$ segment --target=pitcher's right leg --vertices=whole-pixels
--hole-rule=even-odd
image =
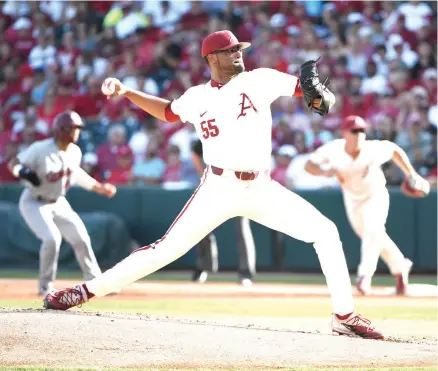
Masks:
[[[47,295],[44,304],[45,308],[64,310],[83,303],[93,296],[104,296],[140,279],[154,272],[179,258],[210,232],[235,214],[231,194],[220,188],[211,174],[206,174],[202,180],[200,185],[162,238],[152,244],[135,250],[132,254],[116,265],[99,276],[83,285],[79,285],[74,288],[56,291]]]

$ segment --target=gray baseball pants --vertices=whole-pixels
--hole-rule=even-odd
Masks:
[[[56,201],[51,203],[36,199],[27,189],[22,192],[19,202],[19,210],[25,221],[34,234],[42,241],[40,250],[39,265],[39,281],[38,288],[40,293],[44,293],[53,283],[56,277],[60,247],[63,238],[71,245],[83,274],[85,280],[89,280],[102,274],[91,246],[91,241],[85,226],[79,216],[71,207],[65,197],[59,197]]]

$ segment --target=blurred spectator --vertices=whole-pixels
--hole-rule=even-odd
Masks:
[[[396,60],[401,62],[404,66],[408,68],[412,68],[416,64],[418,60],[418,54],[411,49],[410,45],[406,42],[404,40],[400,34],[391,34],[388,40],[387,45],[387,54],[386,58],[390,61]]]
[[[167,150],[167,165],[162,178],[162,182],[164,187],[169,188],[181,188],[192,187],[198,183],[199,183],[199,175],[194,166],[191,160],[185,161],[181,160],[180,155],[180,149],[175,145],[170,145]]]
[[[180,151],[180,157],[182,161],[187,161],[191,159],[191,148],[192,142],[198,138],[194,125],[187,123],[183,128],[179,130],[170,137],[168,141],[169,145],[174,145],[178,147]]]
[[[87,153],[85,153],[82,158],[82,161],[81,166],[84,171],[95,179],[100,182],[103,181],[100,171],[98,167],[98,158],[96,154],[91,152]]]
[[[68,31],[63,34],[62,39],[62,47],[58,49],[57,56],[57,62],[62,72],[63,71],[72,67],[76,67],[77,59],[81,53],[80,49],[76,47],[74,35],[73,31]]]
[[[382,75],[377,73],[377,64],[373,61],[368,61],[366,68],[366,75],[362,81],[360,90],[362,94],[372,94],[370,93],[380,94],[384,93],[387,88],[387,79]]]
[[[147,27],[149,24],[146,16],[141,11],[138,4],[134,2],[125,0],[114,4],[113,8],[108,12],[103,21],[103,27],[115,27],[115,33],[118,39],[120,40],[124,39],[134,33],[139,28]]]
[[[387,59],[387,51],[385,44],[381,43],[383,44],[380,44],[376,45],[375,50],[371,57],[372,61],[374,61],[376,65],[376,73],[380,75],[387,76],[388,76],[389,72],[389,62]]]
[[[406,151],[407,154],[416,169],[421,167],[427,154],[431,152],[433,140],[431,133],[425,130],[428,126],[427,115],[427,110],[423,110],[419,111],[415,111],[409,114],[408,114],[405,127],[400,129],[396,138],[395,142]]]
[[[424,22],[430,21],[430,16],[432,16],[432,11],[430,7],[427,3],[422,1],[415,0],[411,1],[404,2],[398,7],[398,11],[406,18],[406,26],[409,30],[414,31],[418,30],[422,26]]]
[[[116,161],[116,165],[112,168],[104,171],[104,177],[106,181],[112,184],[117,185],[125,185],[130,184],[133,178],[132,169],[133,161],[132,156],[132,152],[129,147],[129,146],[125,144],[118,147],[115,155]]]
[[[402,144],[424,174],[435,171],[431,161],[436,138],[430,128],[437,126],[437,60],[436,4],[431,2],[408,1],[400,2],[329,2],[317,1],[307,2],[221,1],[211,2],[170,0],[164,1],[61,2],[57,1],[28,2],[8,0],[2,3],[0,21],[3,36],[0,40],[0,111],[0,157],[5,154],[7,142],[15,141],[22,146],[48,135],[55,115],[68,108],[76,109],[87,123],[78,142],[91,164],[83,163],[95,172],[117,169],[121,164],[116,155],[119,148],[129,143],[139,174],[162,174],[153,178],[152,183],[161,182],[161,177],[180,180],[162,183],[163,187],[186,187],[200,180],[188,163],[191,142],[196,135],[192,124],[159,122],[123,97],[107,100],[100,92],[101,81],[108,76],[118,77],[126,86],[171,100],[177,98],[192,86],[207,82],[210,78],[206,64],[200,55],[200,44],[207,33],[222,29],[230,29],[242,40],[252,41],[252,46],[245,51],[246,70],[264,66],[297,75],[304,60],[321,58],[318,64],[320,78],[331,78],[330,88],[336,96],[336,104],[325,118],[311,114],[301,99],[279,99],[272,103],[273,125],[272,132],[274,153],[284,146],[295,146],[298,153],[288,168],[300,169],[300,156],[305,156],[308,150],[337,137],[339,125],[345,115],[354,114],[364,116],[371,125],[370,138],[394,140]],[[390,184],[399,184],[402,178],[399,172],[385,165],[385,173]],[[316,182],[290,170],[302,186]],[[163,163],[169,160],[171,164],[164,174]]]
[[[421,80],[426,89],[427,93],[429,97],[429,103],[431,106],[436,105],[437,101],[437,69],[435,68],[430,68],[426,70],[425,70],[422,76],[422,80]]]
[[[113,124],[108,130],[108,141],[98,147],[96,152],[98,157],[98,165],[102,172],[104,172],[108,170],[112,170],[117,168],[119,164],[117,160],[117,155],[119,148],[124,146],[127,144],[126,129],[123,125],[119,124]]]
[[[93,76],[90,76],[87,81],[87,91],[73,98],[73,109],[81,116],[85,119],[87,119],[90,121],[94,121],[98,119],[102,112],[106,98],[101,92],[101,81],[97,78]]]
[[[133,168],[133,182],[138,185],[151,184],[159,184],[164,174],[166,167],[165,161],[158,156],[159,151],[157,142],[152,142],[147,146],[147,150],[144,159],[136,159],[135,164]]]
[[[155,141],[158,143],[158,139],[160,135],[155,119],[150,118],[144,122],[139,131],[133,134],[129,142],[130,147],[133,152],[135,162],[139,161],[143,161],[146,155],[147,149],[150,142]]]
[[[16,183],[20,180],[14,176],[10,171],[7,166],[8,161],[18,154],[18,142],[9,141],[5,146],[5,151],[2,159],[0,162],[0,183]]]
[[[275,166],[271,172],[271,178],[279,183],[284,186],[287,186],[286,181],[286,173],[289,165],[294,156],[298,153],[296,149],[293,145],[282,145],[279,149],[275,157]]]
[[[33,81],[31,91],[31,103],[34,104],[39,105],[43,104],[45,98],[50,86],[50,83],[46,77],[44,68],[37,68],[33,70]]]
[[[421,174],[426,177],[434,188],[438,187],[437,186],[437,178],[438,174],[437,173],[437,130],[436,126],[430,125],[429,130],[433,137],[432,147],[430,152],[426,154],[425,159],[423,165],[420,169]]]
[[[182,180],[181,177],[182,162],[180,158],[180,151],[179,147],[175,145],[170,145],[167,150],[167,164],[162,180],[164,182],[178,182]]]
[[[433,50],[432,46],[429,42],[423,41],[418,44],[418,49],[417,47],[419,58],[417,62],[414,66],[412,70],[412,79],[419,80],[421,76],[421,72],[426,70],[429,68],[437,68],[436,54]]]
[[[182,14],[189,10],[189,1],[144,1],[143,12],[152,16],[152,24],[157,27],[162,28],[168,33],[172,33],[174,30],[174,26],[180,18]]]
[[[54,117],[68,108],[68,103],[57,93],[57,89],[54,85],[48,89],[45,97],[44,102],[38,106],[38,118],[46,123],[47,127],[51,127]]]
[[[66,22],[73,19],[76,14],[76,9],[74,5],[67,2],[57,1],[40,1],[40,10],[44,13],[49,16],[52,21],[56,24]]]
[[[328,130],[324,127],[324,120],[321,116],[317,115],[313,115],[311,118],[311,130],[304,131],[306,146],[308,148],[312,148],[316,146],[316,145],[320,145],[328,142],[334,139],[333,133]]]
[[[35,41],[32,35],[32,23],[30,19],[25,17],[20,17],[5,31],[3,36],[5,41],[12,45],[14,49],[14,53],[19,59],[23,61],[27,60],[29,53],[35,45]]]
[[[51,34],[51,30],[48,30],[44,33],[40,33],[37,38],[37,45],[33,47],[29,55],[28,61],[30,66],[33,70],[38,69],[45,69],[55,64],[57,51],[54,45],[50,44]]]
[[[367,61],[367,57],[362,49],[362,45],[359,39],[355,35],[350,35],[348,39],[348,43],[349,47],[346,57],[347,57],[347,69],[351,74],[356,75],[363,76],[365,73]]]
[[[38,118],[36,107],[29,106],[26,112],[19,118],[15,121],[12,130],[13,135],[14,139],[20,141],[21,139],[20,135],[26,127],[31,127],[35,129],[36,140],[41,140],[47,138],[50,134],[50,129],[45,121]]]

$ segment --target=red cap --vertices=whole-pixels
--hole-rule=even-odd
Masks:
[[[349,115],[351,116],[346,117],[342,123],[340,128],[344,131],[349,131],[355,129],[364,129],[368,126],[363,118],[359,116],[353,115]]]
[[[132,154],[132,152],[129,146],[127,145],[123,145],[119,147],[118,146],[117,152],[117,156],[131,156]]]
[[[231,48],[237,45],[240,45],[242,49],[248,48],[252,44],[248,42],[239,42],[235,35],[231,31],[225,30],[223,31],[219,31],[212,33],[205,38],[202,43],[201,53],[203,58],[209,54],[215,51],[220,50],[226,50]]]

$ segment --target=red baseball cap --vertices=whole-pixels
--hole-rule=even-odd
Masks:
[[[340,128],[344,131],[349,131],[355,129],[366,129],[368,126],[364,119],[362,117],[354,115],[349,115],[351,116],[346,117],[342,123]]]
[[[226,50],[231,48],[237,45],[240,45],[242,49],[248,48],[252,44],[248,42],[239,42],[235,35],[231,31],[227,30],[222,31],[218,31],[210,34],[203,40],[201,50],[202,57],[206,57],[209,54],[215,51],[220,50]]]

